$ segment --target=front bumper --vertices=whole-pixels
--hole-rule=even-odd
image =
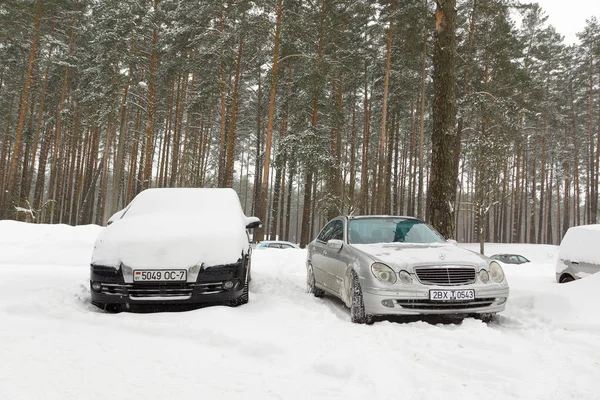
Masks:
[[[509,293],[508,285],[501,284],[465,286],[427,286],[416,284],[409,288],[396,289],[391,290],[372,287],[363,288],[363,299],[366,313],[372,315],[452,315],[487,314],[500,312],[504,310]],[[451,289],[475,289],[475,299],[464,301],[439,301],[429,300],[429,290],[447,290]]]
[[[163,304],[191,304],[220,303],[239,298],[243,294],[249,263],[247,257],[237,263],[229,265],[212,267],[200,270],[194,282],[135,282],[131,283],[125,282],[123,275],[123,267],[116,270],[104,267],[92,266],[90,277],[91,298],[92,303],[101,305],[112,304],[126,305]],[[230,289],[225,289],[224,284],[227,280],[233,282],[234,286]]]

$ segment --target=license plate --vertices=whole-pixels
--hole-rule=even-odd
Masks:
[[[151,281],[157,282],[176,281],[187,281],[187,270],[134,270],[134,282]]]
[[[466,301],[475,299],[475,291],[471,289],[467,290],[463,289],[464,290],[429,290],[429,299],[437,301]]]

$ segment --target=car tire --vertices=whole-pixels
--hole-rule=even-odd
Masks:
[[[242,295],[235,299],[228,301],[227,305],[231,307],[237,307],[244,304],[247,304],[249,300],[249,270],[247,274],[246,273],[246,278],[243,290]]]
[[[360,284],[359,279],[355,271],[352,271],[351,274],[352,279],[352,283],[350,289],[351,292],[350,295],[351,302],[350,311],[351,322],[359,324],[365,324],[370,325],[374,322],[373,320],[373,316],[366,313],[364,305],[364,301],[362,291]]]
[[[567,275],[562,276],[560,280],[560,283],[567,283],[571,282],[575,280],[572,276],[567,274]]]
[[[117,304],[106,303],[92,302],[93,305],[103,310],[108,313],[118,313],[122,311],[122,309],[121,305]]]
[[[311,265],[309,265],[307,269],[307,291],[308,293],[312,293],[315,297],[321,297],[324,295],[324,291],[316,287],[316,280],[315,278],[313,269]]]
[[[482,313],[484,314],[479,314],[475,317],[485,323],[489,323],[494,321],[496,318],[497,313]]]

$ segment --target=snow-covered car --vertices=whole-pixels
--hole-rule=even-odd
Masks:
[[[595,273],[600,272],[600,252],[599,248],[600,240],[600,224],[575,226],[568,229],[559,246],[558,257],[556,268],[556,279],[558,283],[566,283]]]
[[[255,249],[267,249],[265,248],[274,249],[299,249],[301,248],[297,245],[291,242],[285,241],[262,241],[258,243],[257,243],[255,247]]]
[[[102,231],[96,240],[91,261],[90,282],[92,303],[99,307],[112,311],[134,304],[162,304],[219,303],[237,306],[248,302],[248,283],[250,278],[251,256],[247,230],[260,227],[258,217],[245,217],[235,190],[228,189],[177,188],[173,189],[149,189],[139,193],[124,210],[111,217],[111,224]]]
[[[396,315],[449,314],[460,316],[474,316],[488,321],[497,313],[504,310],[509,293],[509,288],[502,268],[498,262],[450,243],[426,223],[416,218],[395,216],[340,216],[329,222],[308,246],[307,265],[307,290],[318,297],[326,293],[340,298],[350,310],[351,321],[357,323],[371,323],[374,316]]]

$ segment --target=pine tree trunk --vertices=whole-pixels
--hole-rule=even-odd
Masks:
[[[545,191],[546,167],[546,142],[547,120],[545,113],[544,115],[544,130],[543,135],[541,139],[541,158],[540,181],[540,191],[539,214],[539,219],[538,226],[536,243],[541,244],[544,236],[543,235],[544,208]]]
[[[25,125],[25,119],[29,104],[29,95],[31,84],[37,46],[39,35],[42,12],[42,0],[38,0],[34,20],[32,37],[30,47],[27,71],[21,102],[15,135],[15,139],[13,148],[13,152],[10,163],[6,188],[6,193],[2,210],[3,216],[8,217],[11,213],[13,204],[18,204],[20,200],[18,197],[20,192],[19,166],[21,161],[23,142],[23,133]]]
[[[570,226],[570,210],[571,212],[570,203],[570,178],[571,180],[570,171],[570,165],[568,161],[563,162],[564,184],[564,190],[563,221],[562,230],[560,238],[564,237],[567,231]]]
[[[150,69],[148,73],[149,82],[148,97],[148,108],[146,128],[146,139],[144,161],[143,159],[144,165],[141,182],[142,190],[152,186],[152,179],[154,151],[154,120],[155,106],[154,102],[157,55],[158,27],[156,23],[153,30],[152,39],[151,56]],[[154,15],[158,15],[159,0],[153,0],[153,9]]]
[[[257,199],[257,216],[263,221],[267,218],[267,213],[264,207],[267,196],[267,187],[269,182],[270,162],[272,147],[272,136],[276,97],[277,75],[279,64],[279,45],[281,28],[282,6],[282,0],[278,0],[277,5],[277,11],[275,33],[274,39],[273,62],[271,77],[271,82],[269,108],[268,117],[266,137],[264,162],[262,178],[259,195]],[[264,240],[265,228],[254,230],[254,240],[259,241]]]
[[[356,181],[355,183],[356,175],[356,152],[357,146],[356,139],[357,141],[356,132],[356,107],[354,103],[356,96],[356,90],[352,97],[352,112],[351,127],[350,150],[350,159],[349,163],[350,169],[350,173],[348,193],[349,207],[349,213],[352,214],[355,209],[355,191]]]
[[[369,133],[370,120],[368,103],[368,78],[367,61],[365,61],[364,76],[364,90],[363,113],[363,137],[362,154],[361,177],[361,191],[360,214],[367,214],[368,210],[368,203],[369,193],[368,186],[369,182],[368,171],[369,140],[370,132]]]
[[[550,176],[548,184],[547,198],[547,210],[546,215],[547,213],[546,232],[546,240],[545,238],[547,244],[554,244],[553,236],[552,221],[552,193],[553,189],[552,187],[554,166],[552,161],[551,165],[552,167],[550,170]]]
[[[234,144],[235,144],[237,116],[239,83],[240,79],[241,63],[243,48],[243,39],[240,35],[238,50],[236,68],[234,83],[233,100],[230,125],[230,130],[228,138],[228,143],[227,158],[225,170],[225,178],[224,187],[233,187],[233,173],[234,155],[235,149]]]
[[[312,165],[307,165],[306,177],[304,187],[305,194],[304,199],[304,203],[302,219],[302,226],[300,242],[300,247],[304,248],[308,244],[309,239],[312,235],[312,227],[311,223],[313,220],[312,216],[314,215],[314,205],[311,203],[314,190],[313,185],[313,169]],[[321,67],[323,52],[323,43],[324,39],[323,22],[326,10],[326,1],[323,0],[321,10],[321,23],[319,35],[317,55],[318,63],[318,73],[321,73]],[[311,126],[314,130],[317,125],[319,93],[316,93],[313,102]]]
[[[436,0],[436,26],[434,34],[434,50],[433,54],[434,72],[434,85],[435,89],[433,111],[432,155],[431,174],[428,199],[428,217],[432,226],[445,237],[454,237],[454,205],[456,193],[456,132],[455,128],[456,112],[456,98],[455,87],[456,83],[455,56],[456,51],[455,32],[456,5],[455,0]]]
[[[105,218],[117,212],[122,207],[119,203],[121,191],[122,191],[123,179],[122,180],[125,154],[125,143],[127,140],[127,134],[125,130],[127,115],[127,103],[129,86],[132,78],[132,68],[130,67],[127,81],[123,90],[123,94],[120,108],[119,117],[120,121],[119,126],[119,132],[117,150],[113,172],[111,207],[105,215]],[[133,56],[133,36],[130,55]]]
[[[387,112],[387,107],[389,83],[389,79],[391,64],[391,55],[393,35],[393,19],[390,18],[387,34],[386,61],[386,65],[384,77],[382,108],[382,114],[381,129],[379,143],[379,155],[377,183],[377,200],[375,208],[376,213],[383,213],[385,194],[384,180],[386,175],[385,160],[385,155]],[[396,0],[391,0],[391,8],[390,15],[394,15],[396,7]]]
[[[261,77],[261,66],[259,65],[257,69],[258,74],[257,85],[258,86],[257,93],[257,124],[256,147],[255,161],[254,180],[253,191],[252,214],[256,216],[260,210],[258,205],[261,193],[260,191],[261,185],[261,158],[262,148],[261,125],[262,116],[261,109],[261,96],[262,92]],[[254,230],[253,239],[256,242],[258,228]]]
[[[426,67],[427,59],[427,31],[424,32],[421,78],[421,92],[420,96],[421,100],[420,109],[419,146],[419,177],[417,199],[417,217],[423,219],[424,219],[423,210],[424,180],[423,171],[424,149],[424,132],[425,110]]]
[[[12,122],[12,113],[14,102],[15,96],[12,94],[7,118],[6,127],[2,143],[2,150],[0,154],[0,188],[6,188],[5,183],[8,178],[7,164],[8,166],[9,164],[8,160],[11,148],[10,143],[10,130]],[[5,190],[0,190],[0,207],[2,206],[6,195]],[[0,217],[4,211],[3,209],[0,209]]]

